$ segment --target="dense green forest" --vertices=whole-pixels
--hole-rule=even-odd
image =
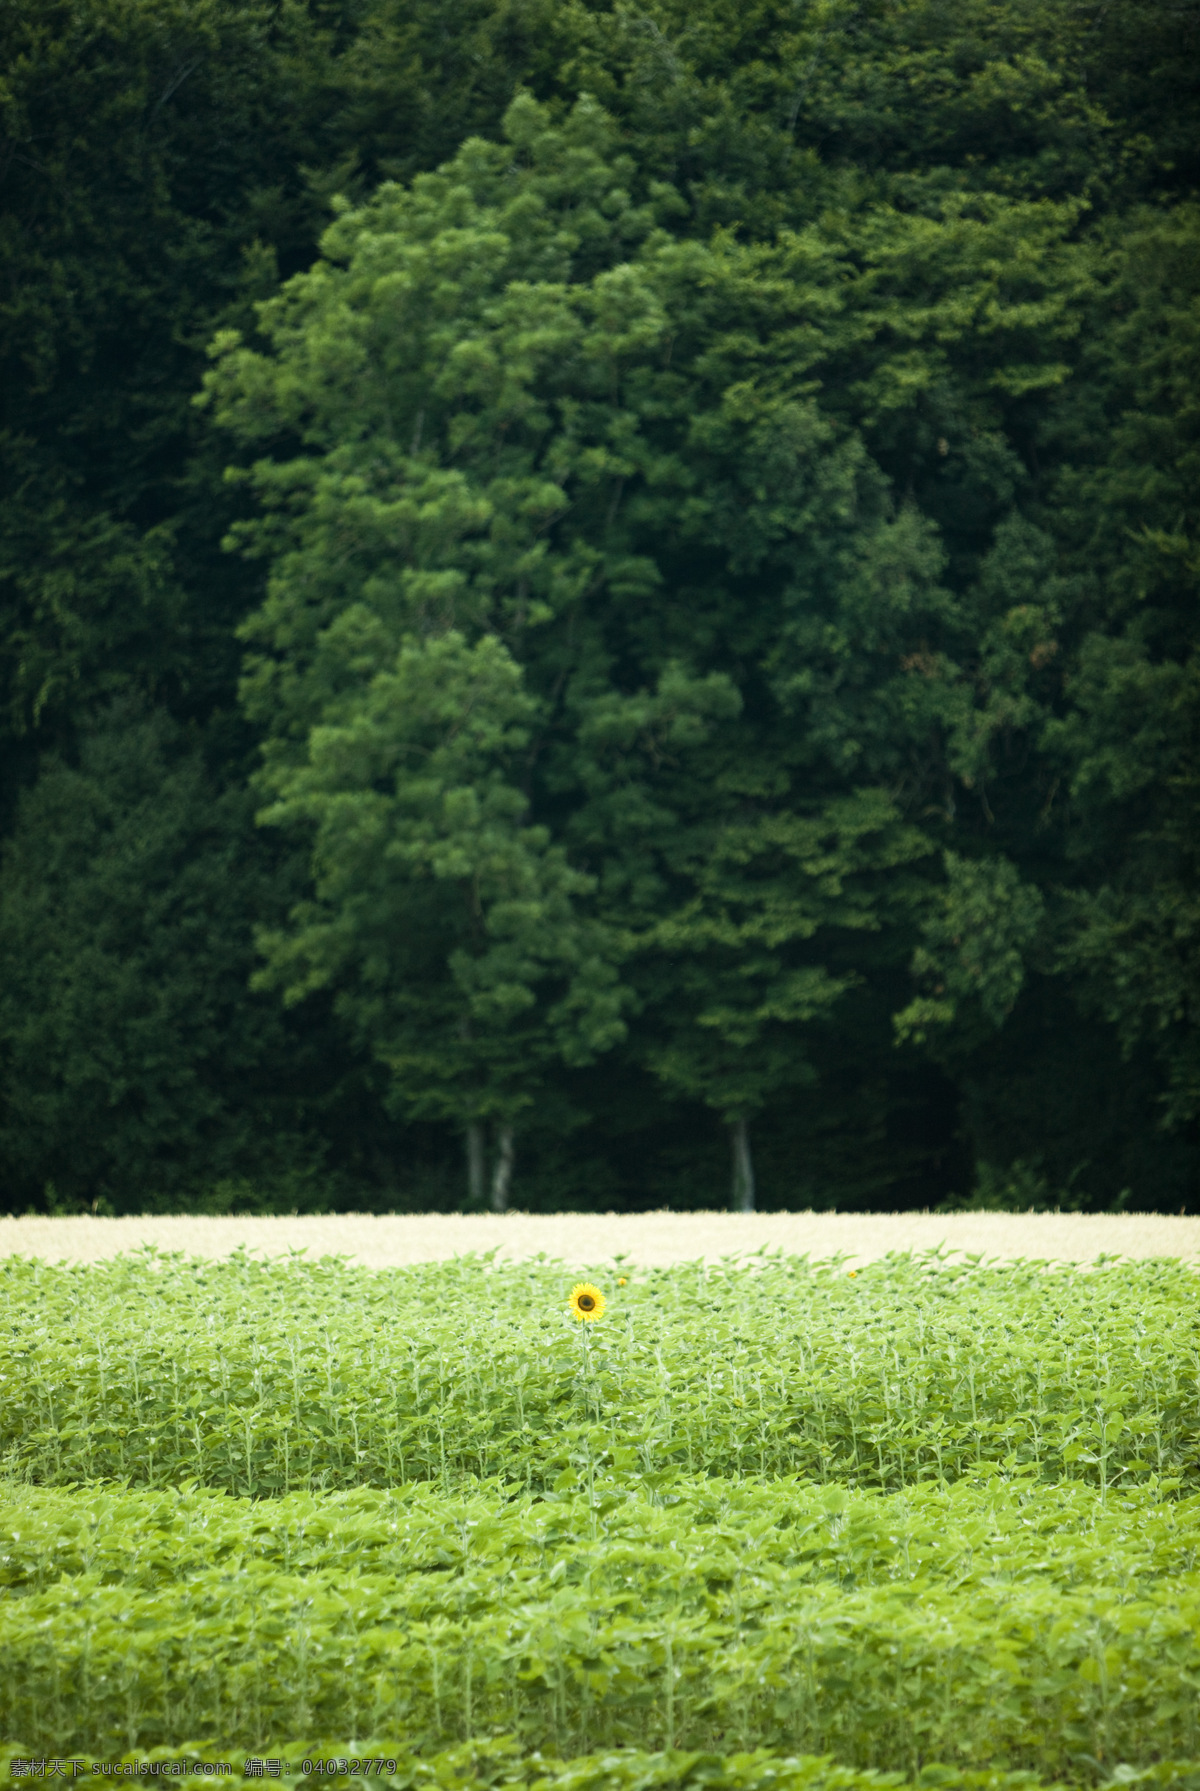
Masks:
[[[1194,0],[191,0],[4,0],[0,16],[0,1175],[7,1210],[626,1208],[751,1203],[869,1210],[962,1203],[1200,1210],[1200,9]]]

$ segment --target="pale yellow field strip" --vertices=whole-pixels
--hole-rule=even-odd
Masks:
[[[747,1215],[656,1211],[642,1214],[371,1215],[353,1214],[289,1217],[0,1217],[0,1256],[18,1255],[50,1261],[91,1262],[152,1245],[164,1252],[221,1259],[241,1247],[260,1257],[277,1257],[299,1249],[312,1258],[337,1254],[370,1268],[404,1265],[496,1250],[498,1259],[519,1260],[544,1255],[571,1266],[600,1268],[618,1257],[642,1266],[664,1266],[683,1261],[748,1256],[761,1251],[863,1262],[901,1251],[943,1250],[1003,1261],[1026,1258],[1089,1263],[1102,1256],[1182,1258],[1200,1264],[1200,1218],[1155,1215],[790,1213]]]

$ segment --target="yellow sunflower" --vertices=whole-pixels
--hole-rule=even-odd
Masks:
[[[601,1317],[604,1311],[606,1303],[605,1297],[599,1289],[590,1283],[580,1283],[572,1288],[568,1303],[570,1312],[579,1320],[591,1322]]]

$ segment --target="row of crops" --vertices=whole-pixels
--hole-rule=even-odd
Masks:
[[[0,1735],[15,1778],[45,1761],[224,1764],[238,1778],[387,1777],[396,1786],[859,1788],[887,1783],[1200,1786],[1200,1281],[1183,1264],[1102,1262],[1086,1270],[897,1257],[862,1270],[784,1259],[597,1276],[610,1302],[599,1323],[572,1321],[561,1267],[470,1259],[374,1273],[329,1260],[195,1262],[149,1253],[79,1269],[12,1260],[0,1266]]]

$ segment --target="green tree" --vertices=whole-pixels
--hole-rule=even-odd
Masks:
[[[214,1187],[257,1180],[260,1198],[310,1199],[330,1166],[319,1133],[295,1095],[307,1085],[309,1112],[326,1100],[331,1064],[321,1061],[320,1043],[287,1025],[275,1002],[245,995],[254,960],[253,922],[278,900],[278,870],[255,837],[250,800],[244,788],[219,789],[206,762],[205,741],[159,712],[137,713],[122,703],[85,730],[79,764],[52,760],[22,802],[0,875],[0,1146],[12,1195],[75,1209],[139,1210],[147,1203],[212,1198]]]
[[[514,1128],[552,1057],[579,1063],[620,1037],[619,1002],[604,928],[573,910],[592,880],[569,866],[520,787],[536,755],[539,708],[511,651],[574,605],[597,574],[599,556],[579,524],[547,542],[546,533],[569,506],[564,486],[575,473],[586,504],[614,458],[604,414],[552,435],[536,381],[564,358],[581,384],[575,407],[593,403],[625,341],[661,328],[646,289],[603,271],[575,297],[561,279],[574,255],[601,264],[652,228],[652,212],[634,206],[601,153],[605,123],[585,105],[561,134],[527,101],[512,108],[508,147],[470,143],[450,170],[383,193],[371,208],[346,215],[327,236],[328,261],[262,310],[262,326],[281,347],[273,360],[224,339],[211,385],[223,419],[251,439],[290,423],[326,454],[258,463],[250,476],[270,507],[266,521],[240,530],[254,551],[276,551],[267,606],[246,630],[259,649],[247,674],[246,706],[269,734],[263,786],[280,798],[264,819],[315,824],[316,908],[296,910],[293,933],[264,938],[274,975],[292,992],[336,982],[338,1006],[391,1072],[395,1102],[408,1114],[452,1116],[467,1130],[471,1165],[479,1163],[477,1126],[490,1117],[500,1126],[493,1203],[503,1204]]]
[[[689,880],[695,894],[651,929],[642,945],[668,961],[684,960],[683,974],[668,975],[672,995],[659,1009],[677,1022],[656,1029],[667,1035],[648,1055],[658,1076],[715,1109],[729,1128],[733,1158],[732,1203],[736,1210],[753,1211],[756,1191],[748,1122],[782,1092],[819,1081],[820,1034],[836,1021],[840,998],[864,979],[856,936],[904,923],[904,908],[915,900],[912,880],[896,873],[928,855],[929,842],[919,829],[905,825],[884,791],[867,789],[827,802],[814,817],[785,811],[717,825],[706,842],[701,831],[691,843],[696,856]]]
[[[325,260],[259,309],[266,354],[231,334],[217,341],[208,399],[257,459],[243,474],[264,508],[235,538],[270,562],[268,603],[250,624],[245,703],[268,737],[263,786],[283,799],[268,818],[314,825],[320,914],[297,910],[294,933],[266,941],[289,989],[336,979],[342,1011],[361,1015],[410,1112],[456,1109],[465,1124],[531,1102],[477,1054],[505,1052],[532,1075],[547,1062],[510,1018],[491,1035],[463,1017],[467,970],[486,985],[492,895],[479,897],[476,947],[458,931],[402,974],[367,946],[407,911],[400,883],[455,830],[448,792],[528,899],[550,958],[577,955],[593,991],[618,940],[652,968],[628,973],[635,1004],[673,1022],[646,1021],[632,1047],[673,1086],[700,1096],[734,1126],[746,1199],[745,1119],[804,1064],[796,1037],[863,977],[824,965],[814,935],[888,932],[890,963],[920,901],[896,870],[931,855],[931,838],[902,817],[952,779],[950,738],[974,706],[950,652],[968,637],[969,618],[943,583],[936,531],[895,500],[862,432],[919,406],[931,388],[986,417],[1019,393],[1058,385],[1074,263],[1061,247],[1073,210],[999,200],[907,221],[889,209],[835,235],[810,231],[769,250],[675,242],[658,221],[676,215],[676,196],[617,153],[611,123],[584,101],[560,129],[530,98],[509,109],[504,145],[472,141],[443,169],[346,212],[325,237]],[[559,944],[542,908],[556,884],[605,949]],[[813,401],[813,387],[855,356],[861,373],[849,417]],[[445,681],[439,726],[469,714],[481,732],[422,737],[425,697]],[[530,957],[513,987],[552,1037],[558,1009],[534,1002],[534,984],[549,970]],[[352,834],[404,872],[347,876]],[[408,1003],[433,1057],[385,1042]],[[495,711],[472,680],[485,662],[517,682]],[[449,1005],[415,1018],[432,964]],[[604,1030],[586,1018],[590,1050],[617,1037],[612,991]],[[476,847],[445,856],[466,885]],[[438,771],[418,785],[421,752]],[[504,812],[509,846],[492,842]]]
[[[316,210],[296,165],[313,146],[304,115],[312,109],[317,37],[303,8],[169,0],[89,0],[85,6],[12,2],[0,17],[0,163],[5,171],[0,221],[0,641],[0,723],[7,735],[62,745],[75,720],[123,689],[212,701],[213,670],[224,670],[226,701],[230,693],[229,611],[215,591],[194,589],[206,552],[198,536],[213,505],[187,476],[196,433],[190,406],[206,340],[222,314],[245,303],[246,256],[274,225],[273,245],[294,252]]]
[[[1200,997],[1200,929],[1196,848],[1200,787],[1200,662],[1195,619],[1200,586],[1200,405],[1200,212],[1194,204],[1142,215],[1110,247],[1087,356],[1089,381],[1071,420],[1080,449],[1059,479],[1064,555],[1088,593],[1064,712],[1046,727],[1046,751],[1067,784],[1069,867],[1061,961],[1087,1011],[1100,1012],[1115,1028],[1128,1057],[1148,1045],[1167,1071],[1161,1118],[1168,1128],[1194,1129],[1200,1114],[1200,1060],[1195,1039]]]
[[[620,1002],[603,931],[575,914],[575,899],[590,888],[541,826],[528,824],[528,800],[513,780],[527,746],[534,703],[522,690],[520,670],[494,634],[468,644],[458,632],[390,638],[378,616],[363,607],[345,611],[322,636],[313,672],[339,691],[310,735],[305,763],[274,766],[264,780],[277,798],[260,816],[269,825],[311,824],[315,897],[293,910],[290,927],[260,936],[269,965],[258,983],[280,986],[292,1002],[324,986],[337,988],[337,1006],[356,1036],[388,1068],[393,1102],[406,1117],[454,1121],[467,1133],[470,1199],[482,1201],[483,1125],[495,1121],[498,1147],[489,1196],[494,1210],[506,1208],[513,1163],[515,1126],[535,1103],[554,1061],[583,1064],[621,1036]]]
[[[398,1130],[381,1110],[384,1087],[412,1142],[467,1123],[480,1187],[481,1124],[495,1124],[502,1195],[509,1123],[521,1125],[525,1186],[560,1194],[568,1136],[595,1139],[571,1186],[650,1189],[659,1137],[680,1191],[698,1171],[705,1112],[753,1119],[765,1184],[879,1200],[965,1135],[989,1182],[1105,1200],[1195,1182],[1195,493],[1196,9],[1167,0],[1066,7],[1044,0],[756,1],[741,7],[491,0],[270,3],[13,0],[0,19],[0,467],[0,831],[33,788],[0,879],[31,999],[61,1010],[54,928],[28,918],[71,908],[54,796],[124,724],[140,764],[146,713],[166,710],[202,748],[209,800],[230,815],[256,729],[269,747],[258,795],[288,827],[227,853],[221,829],[161,834],[244,887],[233,909],[269,941],[269,976],[302,996],[278,1023],[311,1068],[261,1135],[321,1136],[327,1161],[379,1182],[396,1171]],[[62,1043],[39,1107],[20,1043],[4,1147],[11,1186],[98,1191],[71,1172],[70,1102],[49,1095],[83,1061]],[[227,326],[266,352],[221,363],[249,478],[222,480],[228,440],[189,404],[209,338]],[[115,1104],[104,1156],[164,1187],[175,1144],[132,1146],[133,1107]],[[336,195],[349,202],[322,261],[254,326],[252,302],[309,265]],[[113,1088],[145,1082],[133,1017],[105,1043]],[[258,1036],[265,998],[244,991],[222,1020],[234,1041]],[[210,1123],[240,1164],[249,1132],[222,1093]],[[315,874],[309,911],[285,926],[298,856]],[[195,930],[176,937],[181,986],[208,961]],[[244,644],[248,725],[227,723]],[[219,542],[240,517],[248,558],[222,557]],[[475,703],[476,732],[445,722],[455,703]],[[187,805],[185,783],[162,771],[164,799]]]

